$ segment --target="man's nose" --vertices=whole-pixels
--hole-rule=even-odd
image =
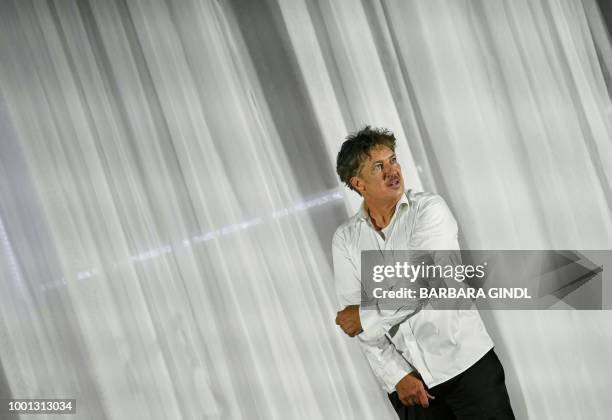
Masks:
[[[383,166],[383,173],[385,177],[392,175],[394,175],[396,172],[396,168],[393,166],[395,165],[387,164]]]

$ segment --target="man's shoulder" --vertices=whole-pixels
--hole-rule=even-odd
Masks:
[[[434,205],[438,203],[444,203],[444,199],[436,193],[423,191],[417,192],[412,191],[414,190],[408,190],[406,193],[408,198],[412,205],[418,203],[421,207],[426,206]]]
[[[345,241],[354,234],[355,231],[358,227],[361,221],[361,216],[359,211],[347,220],[337,227],[333,236],[333,242],[341,241]]]
[[[407,194],[411,205],[417,209],[417,218],[427,217],[435,214],[446,213],[450,211],[446,201],[439,194],[431,192],[416,192],[408,191]]]
[[[452,212],[444,199],[439,194],[428,192],[418,193],[418,196],[414,199],[418,203],[416,216],[417,230],[425,230],[429,232],[433,229],[440,229],[457,230],[457,223]]]

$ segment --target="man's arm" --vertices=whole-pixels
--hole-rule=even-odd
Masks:
[[[397,391],[398,397],[403,404],[407,406],[415,405],[419,404],[424,407],[429,407],[429,399],[436,398],[428,393],[424,384],[416,371],[414,371],[392,344],[385,335],[370,341],[362,337],[358,337],[361,348],[377,377],[383,384],[388,393]],[[338,313],[340,318],[342,313],[345,313],[346,318],[356,323],[355,331],[361,330],[359,318],[359,305],[350,305]]]
[[[396,390],[396,385],[404,378],[414,370],[384,335],[367,340],[358,337],[361,349],[368,361],[375,375],[387,392],[391,393]],[[356,266],[348,254],[344,237],[337,233],[333,238],[332,248],[334,269],[335,287],[340,307],[348,308],[347,317],[354,317],[357,312],[356,322],[360,324],[358,313],[355,309],[361,302],[361,283]]]

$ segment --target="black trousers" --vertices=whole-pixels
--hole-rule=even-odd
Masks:
[[[505,377],[502,365],[494,351],[490,350],[477,362],[465,371],[451,379],[430,389],[429,393],[436,398],[429,402],[430,406],[426,408],[419,406],[403,406],[396,392],[389,394],[389,398],[401,420],[506,420],[515,419],[510,403],[505,384]]]

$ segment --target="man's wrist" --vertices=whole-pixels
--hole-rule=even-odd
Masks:
[[[413,373],[415,371],[411,368],[408,369],[410,370],[404,371],[398,371],[397,373],[390,382],[395,384],[393,387],[392,391],[396,391],[397,389],[396,388],[399,383],[405,378]]]

